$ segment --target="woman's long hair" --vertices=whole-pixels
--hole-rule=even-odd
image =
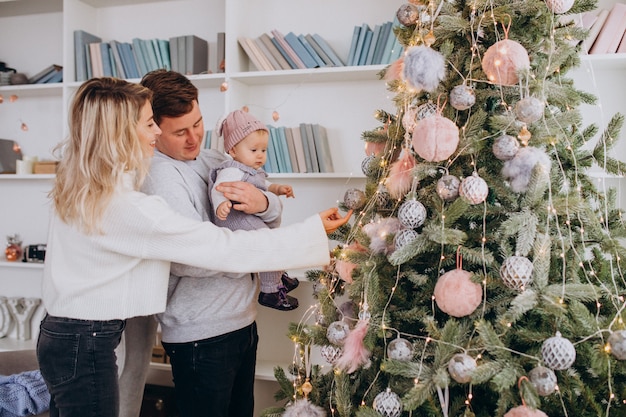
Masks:
[[[83,83],[77,91],[70,107],[69,120],[69,138],[56,149],[61,153],[54,186],[50,194],[58,215],[64,222],[77,226],[87,233],[92,233],[99,229],[100,221],[112,197],[119,188],[126,173],[134,173],[135,187],[139,187],[147,173],[150,161],[143,151],[137,133],[138,123],[143,106],[151,101],[152,95],[151,91],[143,86],[112,78],[94,78]]]

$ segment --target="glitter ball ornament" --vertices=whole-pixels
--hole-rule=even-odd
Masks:
[[[576,353],[574,345],[567,339],[561,336],[560,332],[556,332],[556,336],[549,338],[543,342],[541,350],[543,360],[546,366],[554,370],[564,370],[570,368],[576,359]]]
[[[459,189],[459,195],[470,204],[479,204],[485,201],[489,191],[487,184],[475,171],[472,176],[467,177],[462,180]]]
[[[402,361],[408,361],[412,359],[413,355],[413,347],[411,343],[407,340],[403,338],[399,337],[389,343],[387,350],[387,354],[390,359]]]
[[[320,348],[320,353],[322,357],[326,360],[326,362],[332,365],[341,356],[343,352],[341,347],[330,345],[325,345]]]
[[[458,177],[451,175],[444,175],[437,181],[436,188],[437,193],[442,200],[447,201],[451,201],[457,198],[459,194],[459,187],[461,182]]]
[[[402,125],[408,134],[412,134],[415,127],[417,123],[417,111],[418,111],[416,107],[410,107],[404,114],[402,118]]]
[[[409,26],[414,25],[417,21],[419,17],[419,10],[417,6],[413,4],[403,4],[398,10],[396,14],[397,18],[400,23],[405,26]]]
[[[472,372],[476,369],[477,365],[475,359],[468,355],[464,353],[460,353],[454,355],[450,360],[448,364],[448,371],[450,375],[456,382],[461,383],[467,383],[471,381]]]
[[[540,396],[547,396],[551,394],[556,390],[557,382],[557,378],[554,372],[550,369],[546,367],[541,366],[537,366],[529,372],[529,379],[531,383],[534,387]]]
[[[504,261],[500,269],[500,276],[507,287],[516,290],[523,290],[532,282],[533,264],[529,259],[521,256],[511,256]]]
[[[404,80],[413,88],[418,91],[432,92],[436,89],[445,76],[445,59],[441,53],[427,46],[421,45],[408,47],[404,57],[403,76]]]
[[[374,196],[376,205],[377,207],[382,208],[386,206],[388,204],[391,197],[385,185],[383,184],[379,184],[379,185],[376,192]]]
[[[464,110],[468,109],[474,105],[476,100],[475,92],[471,87],[464,85],[457,85],[451,90],[450,95],[450,103],[452,107],[458,110]]]
[[[530,62],[528,54],[525,48],[517,42],[509,39],[504,39],[494,44],[488,48],[483,57],[482,64],[482,68],[491,83],[508,86],[514,85],[519,81],[518,72],[530,68]]]
[[[537,98],[530,96],[531,97],[526,97],[517,102],[514,109],[514,113],[517,119],[527,124],[530,124],[540,120],[544,113],[545,103]]]
[[[529,408],[528,406],[522,405],[509,410],[503,417],[549,417],[545,413],[540,410],[536,409]]]
[[[373,155],[369,155],[364,158],[361,164],[361,168],[364,175],[369,176],[372,172],[373,171],[372,162],[377,158]]]
[[[626,360],[626,330],[620,330],[614,332],[609,336],[608,341],[612,354],[619,360]]]
[[[447,272],[439,277],[434,289],[434,295],[437,306],[444,312],[454,317],[462,317],[472,314],[480,304],[482,299],[482,287],[477,283],[471,281],[472,273],[459,268]]]
[[[574,0],[546,0],[546,4],[549,10],[554,13],[558,14],[562,14],[568,12],[572,7],[574,3]]]
[[[412,229],[416,228],[422,225],[426,218],[427,213],[426,209],[422,203],[413,198],[411,198],[403,203],[400,207],[397,216],[401,224],[406,227]]]
[[[373,408],[384,417],[397,417],[401,415],[403,409],[402,404],[400,398],[396,393],[392,392],[390,388],[387,388],[386,390],[378,394],[375,398],[373,402]]]
[[[455,123],[449,119],[438,114],[435,114],[420,121],[416,126],[413,132],[412,139],[412,144],[413,148],[418,155],[425,160],[431,162],[437,162],[444,161],[450,157],[457,149],[459,142],[459,130]]]
[[[514,137],[506,134],[503,134],[494,141],[492,148],[493,153],[496,158],[502,161],[506,161],[512,159],[517,153],[520,147],[518,140]]]
[[[405,246],[415,240],[419,235],[415,230],[411,229],[401,229],[394,237],[394,241],[395,249],[399,249]]]
[[[328,326],[326,335],[328,340],[332,343],[340,346],[344,343],[346,338],[350,332],[349,325],[342,321],[335,321]]]
[[[429,101],[417,107],[416,112],[416,120],[419,121],[424,119],[430,116],[438,114],[437,113],[437,106],[432,102]]]
[[[358,210],[364,207],[366,201],[366,197],[364,192],[356,188],[352,188],[347,190],[344,195],[344,203],[347,208],[354,210]]]

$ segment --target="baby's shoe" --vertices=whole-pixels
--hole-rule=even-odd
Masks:
[[[284,286],[281,285],[278,291],[273,293],[266,293],[262,292],[259,294],[258,301],[261,305],[283,311],[289,311],[297,308],[299,304],[297,299],[286,294],[287,290]]]
[[[299,280],[296,278],[292,278],[288,276],[286,272],[282,274],[281,278],[282,284],[285,288],[287,293],[290,292],[299,286]]]

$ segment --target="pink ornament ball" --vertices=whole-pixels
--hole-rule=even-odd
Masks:
[[[447,160],[457,149],[459,142],[459,130],[455,123],[443,116],[437,114],[421,120],[415,127],[412,137],[412,145],[415,152],[423,159],[430,162],[439,162]]]
[[[381,156],[384,151],[386,144],[385,142],[365,142],[365,154],[368,156]]]
[[[488,48],[483,57],[482,64],[482,68],[491,83],[507,86],[515,85],[519,81],[518,72],[530,68],[530,62],[528,54],[525,48],[517,42],[509,39],[504,39],[494,44]]]
[[[434,291],[435,300],[439,308],[444,312],[454,317],[462,317],[472,314],[482,301],[482,286],[470,280],[472,275],[470,272],[458,268],[447,272],[440,277],[437,282]]]
[[[556,14],[562,14],[567,12],[571,9],[574,4],[575,0],[546,0],[546,5],[550,11]]]
[[[522,405],[509,410],[503,417],[549,417],[545,413],[540,410],[536,409],[529,408],[528,406]]]

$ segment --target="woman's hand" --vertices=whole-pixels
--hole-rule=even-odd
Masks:
[[[351,209],[343,218],[338,212],[338,208],[334,207],[321,212],[319,214],[322,220],[323,225],[327,234],[334,232],[338,228],[348,222],[351,216],[353,211]]]

